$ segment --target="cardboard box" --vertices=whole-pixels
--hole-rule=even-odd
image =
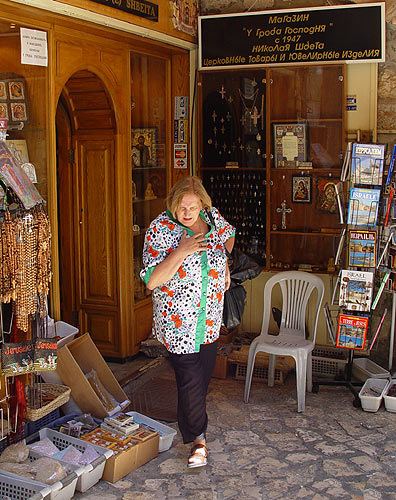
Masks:
[[[75,339],[64,346],[58,352],[57,371],[63,383],[71,388],[72,397],[83,413],[90,413],[94,416],[102,419],[108,416],[124,410],[130,403],[130,402],[88,333]],[[100,381],[108,392],[116,399],[119,404],[114,409],[109,412],[84,375],[94,369]]]
[[[153,437],[143,442],[139,442],[128,450],[114,455],[107,460],[103,474],[102,479],[113,483],[116,482],[146,463],[158,456],[159,442],[159,435],[156,433]]]
[[[227,369],[228,365],[227,363],[228,359],[228,355],[217,355],[216,358],[216,362],[212,375],[212,377],[216,378],[225,379],[227,378]]]

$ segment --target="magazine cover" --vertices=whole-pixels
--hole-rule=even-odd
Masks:
[[[381,185],[383,173],[385,152],[385,145],[353,143],[352,147],[351,170],[351,182],[355,184],[377,185]]]
[[[348,216],[347,225],[359,225],[374,226],[376,225],[378,210],[381,189],[369,189],[352,187],[350,191],[350,195],[348,211]]]
[[[353,316],[340,314],[338,320],[337,340],[336,347],[364,350],[367,333],[367,330],[369,318],[367,317]]]
[[[373,280],[374,276],[373,272],[369,272],[348,270],[342,270],[341,275],[340,288],[339,305],[347,309],[355,311],[365,311],[369,312],[371,304],[373,288]]]
[[[350,230],[348,234],[349,266],[352,267],[376,267],[376,243],[377,235],[376,231]]]

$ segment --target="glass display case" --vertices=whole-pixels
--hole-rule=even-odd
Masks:
[[[329,259],[334,256],[337,239],[340,227],[335,187],[339,178],[345,147],[344,127],[345,101],[344,65],[335,64],[252,69],[227,71],[202,71],[199,76],[199,90],[200,174],[215,206],[236,226],[236,246],[250,254],[266,269],[308,269],[326,272],[329,268]]]
[[[151,221],[165,209],[165,199],[167,194],[166,135],[165,119],[167,114],[166,108],[168,87],[167,70],[167,60],[157,57],[139,54],[131,54],[132,89],[131,120],[132,189],[133,209],[133,239],[134,261],[134,289],[135,303],[143,300],[151,294],[145,286],[139,275],[142,265],[142,254],[145,232]]]

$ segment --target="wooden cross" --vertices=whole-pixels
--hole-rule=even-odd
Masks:
[[[213,122],[215,122],[217,115],[214,109],[213,112],[211,116],[212,116]]]
[[[222,85],[221,88],[222,89],[218,92],[221,94],[222,98],[223,100],[226,93],[225,88],[224,90],[224,85]]]
[[[282,214],[282,223],[281,225],[282,229],[286,229],[286,213],[291,213],[293,209],[287,208],[286,204],[286,200],[283,200],[281,204],[281,207],[276,209],[276,212]]]

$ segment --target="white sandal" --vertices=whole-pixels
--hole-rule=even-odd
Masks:
[[[206,446],[203,444],[197,444],[192,447],[190,452],[190,456],[188,460],[188,465],[187,463],[188,468],[195,468],[205,466],[207,465],[207,457],[208,455]]]

